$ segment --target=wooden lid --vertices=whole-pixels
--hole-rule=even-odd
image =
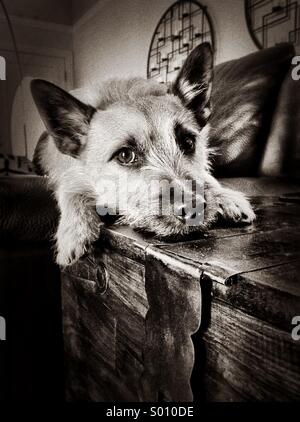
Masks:
[[[105,232],[104,236],[114,249],[119,249],[120,253],[135,259],[143,261],[149,247],[158,249],[162,253],[180,261],[189,263],[198,268],[202,285],[211,284],[212,294],[217,299],[288,331],[292,329],[291,320],[296,315],[300,315],[300,282],[298,274],[300,273],[299,247],[300,243],[299,231],[300,225],[300,192],[299,184],[267,179],[245,179],[248,192],[255,191],[255,196],[250,197],[258,216],[256,222],[250,226],[216,227],[208,232],[200,239],[171,243],[165,243],[145,237],[127,228],[119,228],[109,229]],[[225,184],[234,185],[234,180]]]

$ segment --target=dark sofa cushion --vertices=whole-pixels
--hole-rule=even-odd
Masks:
[[[292,44],[280,44],[280,45],[254,53],[236,60],[230,61],[216,66],[212,96],[213,111],[210,122],[212,128],[210,146],[216,150],[213,159],[214,175],[223,177],[232,176],[254,176],[258,175],[279,93],[283,81],[290,67],[292,58],[295,54]]]
[[[282,85],[276,110],[274,116],[263,159],[261,164],[260,175],[265,176],[279,176],[300,177],[300,81],[294,80],[291,76],[292,71],[294,66],[292,66]]]
[[[14,241],[33,241],[38,242],[51,240],[56,229],[59,213],[52,191],[48,188],[45,178],[37,176],[21,176],[19,177],[0,177],[0,243]]]

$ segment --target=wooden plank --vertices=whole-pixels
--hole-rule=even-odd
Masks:
[[[98,399],[102,398],[101,384],[109,381],[109,375],[114,372],[116,354],[115,349],[116,325],[116,319],[109,309],[99,303],[96,296],[86,289],[84,285],[81,285],[80,280],[72,277],[68,274],[64,272],[63,277],[63,304],[64,326],[65,368],[67,392],[67,397],[70,401],[74,396],[79,397],[83,400],[91,400],[96,394],[92,387],[91,378],[97,378],[98,382]],[[103,368],[110,368],[105,371],[108,375],[104,378]],[[110,394],[116,394],[111,389]]]
[[[261,283],[257,283],[251,280],[251,276],[256,272],[252,272],[238,275],[235,282],[228,287],[212,281],[211,277],[203,276],[202,281],[202,286],[206,285],[206,287],[210,289],[212,297],[248,314],[267,322],[285,331],[290,332],[291,326],[291,319],[296,315],[300,315],[300,302],[299,297],[275,288],[269,287]],[[279,268],[284,274],[284,268],[287,267],[287,277],[293,278],[297,273],[293,273],[293,264],[284,264],[277,267],[262,270],[262,275],[266,274],[270,271],[276,272],[275,268]],[[271,285],[273,280],[269,280]],[[280,283],[279,277],[277,282]],[[290,274],[288,269],[290,266]]]
[[[126,226],[108,226],[103,228],[100,237],[99,242],[95,243],[95,251],[102,250],[103,246],[110,250],[118,252],[123,256],[130,258],[139,262],[144,263],[145,261],[145,252],[148,246],[153,246],[161,244],[165,244],[158,239],[153,237],[148,234],[143,234],[130,228]]]
[[[209,402],[236,402],[234,403],[247,401],[247,398],[242,395],[240,391],[235,390],[227,381],[222,375],[210,367],[203,376],[202,382],[204,385],[203,389],[204,391],[204,396],[201,397],[202,401]]]
[[[278,230],[217,239],[200,240],[193,242],[160,247],[164,252],[198,266],[202,273],[202,279],[208,283],[212,283],[212,292],[218,299],[276,326],[284,330],[289,330],[291,318],[299,313],[300,295],[300,285],[298,276],[299,244],[299,236],[297,231],[285,228]]]
[[[250,316],[218,301],[213,301],[211,308],[210,324],[202,334],[206,349],[205,373],[212,376],[215,372],[227,382],[222,384],[216,379],[215,390],[209,392],[210,397],[223,396],[218,389],[227,384],[235,391],[238,391],[241,397],[247,400],[272,401],[288,401],[300,399],[300,344],[291,339],[291,333],[287,333],[277,329]],[[223,395],[229,395],[226,387]]]
[[[148,303],[145,291],[145,267],[137,262],[129,258],[124,259],[124,257],[111,250],[107,250],[103,255],[102,259],[109,273],[109,288],[116,298],[118,298],[133,312],[144,318],[148,309]]]
[[[285,228],[271,232],[247,234],[230,238],[213,239],[201,240],[189,243],[181,244],[176,244],[159,247],[179,257],[183,257],[197,263],[201,266],[205,265],[210,268],[211,274],[213,274],[214,266],[224,268],[227,278],[233,277],[241,273],[266,268],[283,263],[291,262],[299,258],[299,233]],[[296,294],[300,297],[300,284]],[[288,289],[288,284],[283,287],[284,291]]]
[[[169,401],[180,402],[193,400],[193,396],[190,383],[190,379],[194,363],[194,350],[191,336],[199,329],[201,318],[201,295],[199,279],[199,273],[195,268],[177,260],[176,262],[154,248],[148,248],[146,260],[146,286],[149,308],[146,318],[146,341],[144,349],[144,364],[145,368],[142,379],[144,395],[149,401]]]
[[[145,333],[144,319],[147,306],[141,290],[144,285],[144,268],[138,263],[120,256],[107,255],[103,250],[96,257],[92,256],[64,271],[62,279],[63,285],[64,330],[68,400],[86,400],[101,401],[120,400],[133,401],[142,400],[140,384],[143,368],[143,349]],[[94,274],[100,264],[105,266],[109,277],[108,286],[105,292],[100,293],[96,286]],[[91,280],[86,280],[87,275]]]
[[[99,241],[95,245],[95,250],[94,254],[98,255],[96,254],[104,247],[108,249],[113,251],[118,252],[123,256],[127,257],[140,262],[144,262],[145,258],[145,250],[148,245],[144,240],[143,236],[140,235],[134,231],[127,227],[106,227],[102,229]]]
[[[300,261],[295,261],[289,263],[278,265],[264,269],[247,272],[240,274],[240,279],[248,280],[261,285],[268,286],[266,287],[272,286],[272,288],[278,290],[278,293],[287,293],[294,296],[298,299],[299,309],[299,316],[300,314],[299,285]]]
[[[256,215],[256,219],[252,225],[232,225],[230,228],[220,224],[214,227],[207,232],[206,237],[220,238],[240,235],[245,234],[258,233],[271,231],[275,231],[282,228],[293,229],[297,227],[300,229],[300,219],[299,206],[289,203],[282,203],[276,198],[253,198],[252,201]]]

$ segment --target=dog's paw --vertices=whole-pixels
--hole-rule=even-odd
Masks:
[[[231,221],[235,223],[247,224],[251,224],[255,219],[255,214],[250,203],[242,193],[229,189],[224,188],[220,193],[217,198],[218,202],[218,214],[226,221]]]
[[[78,243],[72,247],[70,245],[69,247],[65,244],[58,246],[57,247],[56,263],[61,267],[65,267],[69,266],[73,264],[77,261],[87,252],[87,248],[86,245],[80,244]]]
[[[56,239],[57,252],[56,257],[56,263],[60,266],[65,267],[73,264],[78,261],[81,257],[90,251],[92,242],[96,240],[99,236],[100,232],[100,228],[96,230],[92,231],[88,228],[78,227],[77,228],[71,227],[67,227],[62,224],[60,224],[57,232]]]
[[[56,237],[57,239],[57,248],[56,263],[60,266],[65,267],[71,265],[77,261],[87,252],[88,248],[87,241],[77,236],[75,231],[67,230],[62,230],[58,232]]]

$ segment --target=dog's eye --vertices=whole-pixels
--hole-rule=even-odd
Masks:
[[[119,152],[118,151],[117,158],[120,164],[125,165],[129,165],[135,163],[137,159],[136,157],[136,153],[131,149],[129,148],[122,148]]]
[[[196,138],[195,134],[194,134],[182,126],[181,124],[177,123],[175,126],[175,138],[178,145],[182,152],[187,155],[191,155],[195,152],[196,146]]]
[[[189,138],[186,138],[182,144],[182,148],[183,147],[185,153],[190,154],[194,153],[195,149],[195,141],[193,139]]]

